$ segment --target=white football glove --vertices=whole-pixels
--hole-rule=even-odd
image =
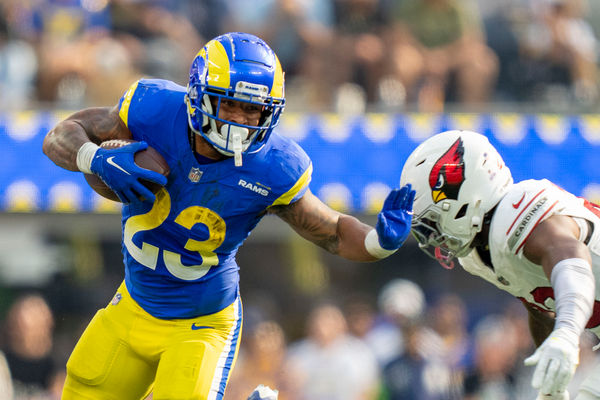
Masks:
[[[532,366],[537,364],[533,375],[531,385],[542,394],[547,394],[555,396],[565,392],[579,362],[579,338],[575,336],[572,332],[563,328],[559,328],[554,330],[536,351],[524,361],[526,366]]]
[[[553,395],[538,393],[538,397],[537,395],[536,400],[570,400],[570,396],[568,391],[563,391],[565,392],[558,393],[555,395]]]

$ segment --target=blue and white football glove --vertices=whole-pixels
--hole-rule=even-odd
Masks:
[[[127,203],[136,202],[143,198],[147,201],[154,202],[155,196],[140,180],[142,179],[154,182],[163,186],[167,183],[167,178],[159,173],[139,167],[134,161],[134,156],[136,152],[146,149],[149,145],[145,142],[141,141],[128,144],[119,148],[111,149],[98,148],[91,161],[90,168],[91,172],[99,176],[115,193],[123,203]]]
[[[392,190],[385,200],[382,210],[378,215],[378,220],[375,227],[380,245],[384,250],[397,250],[404,242],[410,233],[413,212],[412,211],[415,192],[409,183],[401,188]]]

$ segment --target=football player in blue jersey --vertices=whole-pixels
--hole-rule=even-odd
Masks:
[[[303,150],[294,142],[273,132],[284,108],[284,74],[276,55],[262,39],[245,33],[228,33],[209,41],[193,60],[187,88],[165,80],[143,79],[134,83],[113,108],[93,108],[79,111],[58,124],[45,136],[43,152],[61,168],[97,175],[123,200],[122,223],[125,278],[108,307],[99,310],[84,332],[68,361],[63,399],[142,399],[152,391],[154,399],[221,399],[238,351],[242,321],[238,267],[235,257],[238,248],[265,214],[277,214],[302,236],[327,250],[347,259],[368,262],[387,257],[400,247],[410,231],[414,193],[409,186],[393,190],[385,201],[375,228],[329,208],[308,190],[313,164]],[[150,145],[161,153],[171,168],[169,177],[139,167],[134,163],[134,154]],[[104,149],[98,144],[111,139],[132,139],[136,142],[114,149]],[[142,178],[164,186],[155,195],[139,182]]]

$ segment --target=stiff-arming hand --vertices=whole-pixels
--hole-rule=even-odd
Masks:
[[[140,179],[151,181],[164,186],[167,182],[167,178],[159,173],[142,168],[135,164],[134,159],[135,153],[148,147],[147,143],[142,141],[129,144],[118,148],[110,149],[98,148],[91,162],[90,170],[101,178],[115,193],[123,203],[128,203],[138,201],[142,197],[148,201],[153,202],[155,198],[154,194],[140,182]]]
[[[531,366],[536,365],[532,380],[532,386],[542,394],[547,394],[556,396],[565,391],[572,377],[579,362],[579,338],[571,332],[563,328],[559,328],[554,330],[549,336],[535,352],[535,353],[524,361],[526,366]]]
[[[412,208],[415,195],[415,191],[411,189],[411,185],[407,184],[400,189],[395,189],[389,194],[384,203],[382,210],[379,214],[377,223],[375,228],[378,236],[380,246],[384,249],[389,250],[394,250],[399,248],[407,238],[410,232],[412,217]]]

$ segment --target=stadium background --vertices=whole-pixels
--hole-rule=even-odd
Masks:
[[[504,157],[516,180],[545,177],[574,193],[600,203],[600,171],[596,166],[600,147],[600,117],[596,74],[582,76],[573,71],[572,55],[593,48],[592,64],[596,65],[600,7],[596,2],[572,1],[577,6],[562,16],[564,22],[589,28],[584,50],[565,39],[558,57],[552,50],[552,19],[547,15],[564,3],[556,0],[437,1],[462,6],[470,16],[471,29],[482,31],[480,41],[496,55],[486,81],[493,89],[481,100],[463,96],[455,72],[433,100],[403,80],[390,59],[403,4],[411,0],[227,0],[223,1],[163,0],[1,0],[0,11],[0,291],[1,348],[12,372],[15,399],[57,399],[65,361],[77,338],[97,308],[107,303],[122,276],[118,204],[101,199],[86,185],[82,176],[55,167],[41,152],[42,138],[56,122],[82,107],[112,105],[131,82],[143,76],[166,78],[185,85],[188,63],[206,39],[226,31],[241,30],[264,36],[280,57],[287,77],[288,106],[277,131],[298,141],[315,162],[311,190],[331,206],[372,223],[389,189],[396,186],[404,160],[419,142],[434,133],[449,129],[472,129],[486,134]],[[348,386],[355,374],[374,377],[353,393],[356,399],[392,398],[397,383],[410,376],[433,376],[413,381],[408,398],[425,399],[463,398],[476,399],[534,398],[527,388],[530,371],[521,368],[521,359],[533,350],[525,329],[526,319],[516,301],[460,270],[446,271],[421,253],[412,239],[395,255],[375,264],[363,265],[340,260],[303,241],[278,219],[267,216],[238,253],[246,318],[242,354],[228,397],[235,400],[261,382],[279,387],[288,399],[299,398],[306,386],[326,385],[334,398],[350,399],[335,384]],[[289,358],[298,362],[297,345],[301,340],[318,341],[307,327],[314,306],[329,301],[339,307],[358,342],[338,354],[325,346],[301,363],[332,364],[320,377],[281,373]],[[355,354],[354,345],[370,347],[378,358],[373,368],[353,371],[335,368],[341,362],[371,365]],[[395,357],[409,367],[402,374],[385,367]],[[384,291],[399,278],[412,281],[418,288],[403,285]],[[349,43],[357,44],[348,57],[335,50]],[[22,300],[39,294],[49,308]],[[45,348],[25,343],[33,330],[38,332],[32,343],[50,342]],[[415,357],[409,350],[412,336],[418,337]],[[582,371],[595,355],[583,354]],[[280,338],[280,347],[259,345]],[[363,60],[378,56],[376,66]],[[331,343],[343,342],[340,331]],[[302,376],[309,380],[295,387]]]

